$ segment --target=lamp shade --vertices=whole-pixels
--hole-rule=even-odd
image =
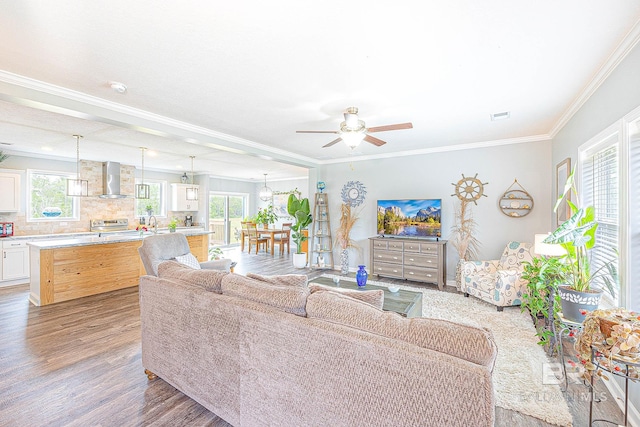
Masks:
[[[543,240],[547,238],[550,234],[535,234],[535,240],[534,251],[536,255],[553,256],[562,256],[566,254],[565,250],[562,246],[558,244],[554,244],[544,243]]]

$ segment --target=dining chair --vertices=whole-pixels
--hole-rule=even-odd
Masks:
[[[248,247],[248,252],[251,253],[251,247],[254,242],[256,246],[256,255],[258,252],[259,246],[263,243],[265,247],[265,251],[268,251],[269,238],[265,237],[259,235],[256,224],[254,223],[247,223]]]
[[[287,248],[287,253],[291,252],[290,251],[290,243],[291,231],[292,223],[283,223],[281,229],[282,233],[274,237],[274,245],[278,244],[280,249],[280,253],[282,256],[285,252],[284,251],[285,244]]]

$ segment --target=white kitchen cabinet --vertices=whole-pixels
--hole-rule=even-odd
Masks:
[[[199,204],[198,200],[187,200],[186,193],[188,188],[198,188],[198,185],[173,183],[171,186],[171,211],[197,211],[199,208]]]
[[[6,240],[2,242],[2,281],[10,281],[29,278],[29,248],[26,241]]]
[[[3,197],[0,197],[0,212],[18,212],[20,207],[20,174],[12,173],[0,172],[0,193]]]

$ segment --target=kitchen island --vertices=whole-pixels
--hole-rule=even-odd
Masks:
[[[37,306],[42,306],[138,285],[139,277],[146,274],[137,250],[148,233],[144,235],[119,233],[104,236],[92,235],[75,237],[68,239],[46,239],[30,242],[30,302]],[[180,230],[186,236],[193,254],[200,262],[208,260],[209,231],[199,230]]]

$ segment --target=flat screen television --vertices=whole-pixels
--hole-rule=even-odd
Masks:
[[[435,238],[441,236],[441,199],[406,199],[402,200],[377,200],[377,226],[378,234],[390,237]]]

